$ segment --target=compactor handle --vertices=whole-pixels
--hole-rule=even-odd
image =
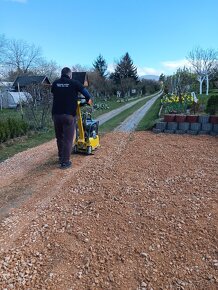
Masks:
[[[92,106],[92,101],[90,98],[88,102],[87,103],[85,97],[80,97],[82,96],[78,97],[78,99],[80,102],[80,106],[84,106],[87,105]]]

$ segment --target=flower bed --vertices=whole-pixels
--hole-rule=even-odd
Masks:
[[[194,98],[190,95],[185,94],[180,98],[177,96],[172,94],[167,94],[162,98],[161,102],[163,106],[163,111],[165,114],[170,113],[186,113],[188,109],[190,109],[194,102]]]

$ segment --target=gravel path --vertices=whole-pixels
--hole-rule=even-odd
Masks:
[[[95,119],[99,121],[100,125],[101,125],[117,115],[127,109],[131,107],[142,100],[152,97],[150,96],[152,95],[148,96],[147,96],[134,101],[130,102],[123,106],[119,108],[113,110],[107,113],[103,114],[97,118]]]
[[[159,93],[151,99],[143,106],[136,111],[123,122],[117,127],[113,131],[126,132],[134,131],[137,126],[141,120],[147,112],[157,99],[161,96],[162,92],[160,93]]]
[[[148,132],[139,132],[123,133],[117,132],[104,135],[101,139],[101,146],[92,156],[76,155],[72,157],[73,167],[65,171],[57,168],[55,151],[45,144],[18,154],[0,166],[2,208],[13,203],[13,208],[2,217],[0,225],[0,289],[91,290],[157,290],[161,289],[176,290],[218,290],[218,237],[217,218],[218,214],[217,197],[218,154],[217,139],[210,136],[167,135]]]

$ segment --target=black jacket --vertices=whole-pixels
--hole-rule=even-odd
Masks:
[[[91,96],[88,92],[80,82],[72,79],[70,79],[70,77],[66,75],[62,75],[61,78],[54,81],[51,88],[51,92],[53,93],[53,98],[52,115],[66,114],[75,116],[76,114],[78,95],[79,92],[83,94],[85,96],[87,103],[91,97]]]

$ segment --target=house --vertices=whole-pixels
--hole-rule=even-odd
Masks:
[[[0,102],[1,108],[17,108],[17,107],[20,103],[25,101],[29,98],[32,98],[30,94],[26,92],[18,92],[4,91],[0,96]]]
[[[88,87],[89,83],[88,76],[86,72],[72,72],[72,79],[76,80],[80,82],[86,87]]]
[[[13,89],[14,87],[15,91],[24,91],[26,86],[40,84],[47,85],[51,86],[51,83],[47,77],[45,76],[20,76],[18,77],[17,77],[13,84]]]

